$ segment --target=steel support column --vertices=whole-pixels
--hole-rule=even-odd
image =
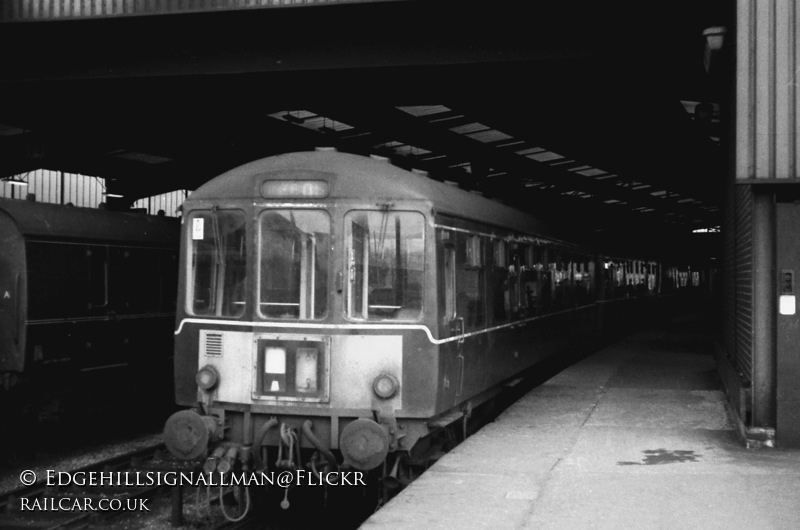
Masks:
[[[771,427],[775,425],[776,412],[775,403],[776,379],[776,340],[775,261],[775,196],[771,190],[755,190],[753,198],[753,316],[753,341],[752,422],[754,427]]]

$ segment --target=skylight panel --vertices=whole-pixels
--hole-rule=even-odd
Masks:
[[[431,153],[429,150],[419,147],[413,145],[405,144],[407,145],[402,145],[395,148],[395,151],[399,154],[407,156],[420,156]]]
[[[324,116],[316,116],[306,119],[302,124],[303,127],[321,132],[336,132],[354,129],[354,127],[348,124],[331,119]]]
[[[494,129],[489,129],[491,130],[482,131],[466,135],[473,139],[485,143],[500,141],[505,140],[512,138],[510,135]]]
[[[495,145],[495,147],[502,148],[509,148],[524,145],[525,141],[523,140],[512,140],[514,141],[504,142]]]
[[[564,156],[554,152],[549,151],[545,151],[545,152],[527,155],[527,159],[528,158],[535,160],[539,162],[545,162],[560,159]]]
[[[314,113],[307,110],[297,109],[299,110],[284,110],[267,115],[270,117],[297,124],[302,124],[306,120],[317,115]]]
[[[436,123],[440,124],[444,122],[462,120],[466,117],[462,114],[446,114],[437,118],[435,114],[433,118],[428,119],[428,123]]]
[[[522,149],[524,150],[515,151],[515,153],[521,155],[526,156],[529,154],[536,153],[540,153],[545,151],[545,149],[540,147],[530,147],[532,148]]]
[[[478,131],[484,131],[490,128],[485,125],[478,122],[474,122],[472,123],[466,124],[450,128],[449,130],[461,134],[465,134],[472,133]]]
[[[606,174],[606,171],[600,169],[594,168],[590,168],[582,171],[577,171],[578,174],[589,177],[593,177],[602,175]]]
[[[400,110],[416,117],[427,116],[443,113],[452,111],[451,109],[442,105],[422,105],[418,106],[406,106],[396,107]]]

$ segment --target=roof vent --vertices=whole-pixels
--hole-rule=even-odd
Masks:
[[[316,147],[315,150],[317,152],[335,152],[338,150],[334,147]]]

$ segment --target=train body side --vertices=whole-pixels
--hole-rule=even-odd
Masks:
[[[21,382],[34,384],[26,392],[59,392],[70,388],[86,390],[78,377],[94,381],[138,382],[149,373],[160,381],[160,388],[168,388],[169,383],[162,375],[171,371],[172,329],[176,288],[179,221],[131,213],[111,212],[3,199],[0,203],[0,236],[4,241],[4,252],[0,260],[0,294],[3,298],[0,365],[6,390]],[[138,375],[128,371],[133,366],[138,367]]]
[[[600,311],[618,301],[652,297],[660,292],[658,265],[640,260],[603,260],[589,248],[558,239],[533,218],[502,205],[372,159],[335,153],[296,153],[259,160],[217,177],[193,193],[185,203],[175,340],[176,401],[195,410],[174,414],[165,425],[165,439],[174,455],[188,460],[204,456],[217,435],[241,449],[243,462],[266,446],[290,447],[291,432],[303,432],[296,444],[321,450],[341,448],[345,462],[359,469],[375,469],[391,451],[414,451],[417,443],[449,426],[541,361],[597,338],[615,311]],[[610,297],[600,296],[609,284],[617,289]],[[401,263],[387,274],[384,264]]]

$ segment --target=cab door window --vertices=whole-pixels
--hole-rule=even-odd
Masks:
[[[424,216],[417,212],[386,211],[351,211],[346,214],[345,221],[347,287],[346,292],[346,314],[348,318],[360,320],[416,320],[421,318],[424,271]]]

